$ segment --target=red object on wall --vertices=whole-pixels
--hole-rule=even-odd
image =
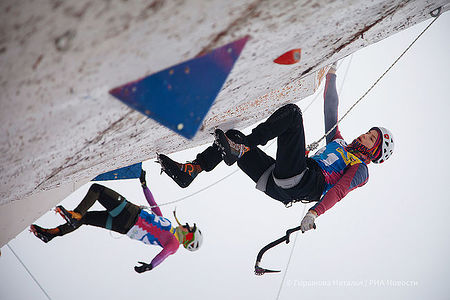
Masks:
[[[298,49],[293,49],[283,54],[274,60],[275,63],[279,64],[288,65],[296,63],[300,61],[301,57],[301,50],[300,48]]]

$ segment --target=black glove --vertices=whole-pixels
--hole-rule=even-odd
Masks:
[[[152,270],[153,266],[150,264],[149,264],[142,262],[137,262],[142,265],[140,266],[135,266],[134,268],[137,273],[142,273],[147,271]]]
[[[140,179],[139,177],[142,186],[145,187],[146,185],[146,173],[142,168],[141,172]]]

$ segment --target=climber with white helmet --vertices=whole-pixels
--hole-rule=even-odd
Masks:
[[[363,186],[368,180],[368,166],[369,162],[382,163],[393,154],[394,144],[392,133],[384,127],[374,127],[349,144],[344,141],[337,126],[327,135],[326,146],[320,149],[311,157],[307,157],[302,112],[296,104],[287,104],[277,110],[264,122],[255,127],[248,136],[235,129],[228,130],[225,134],[220,128],[215,130],[215,143],[199,154],[194,161],[182,164],[174,161],[162,154],[158,155],[158,159],[164,171],[181,187],[187,187],[201,171],[210,171],[223,160],[228,165],[237,164],[256,184],[256,188],[264,192],[269,196],[288,206],[295,202],[317,202],[308,212],[300,223],[302,232],[315,228],[315,219],[333,206],[355,188]],[[338,97],[336,89],[336,65],[333,64],[326,76],[324,99],[325,132],[329,131],[336,125],[338,118]],[[277,138],[277,148],[276,159],[269,156],[257,147],[263,145],[273,138]]]
[[[65,219],[66,223],[55,228],[46,229],[34,224],[30,225],[30,230],[37,237],[46,243],[58,236],[62,236],[77,229],[82,225],[92,225],[121,233],[150,245],[158,245],[164,249],[149,263],[141,262],[133,268],[139,273],[151,270],[177,251],[180,244],[190,251],[197,251],[202,244],[203,236],[197,226],[181,225],[175,215],[178,226],[174,227],[170,221],[163,216],[146,184],[145,171],[142,169],[140,179],[145,197],[151,208],[151,211],[130,202],[116,192],[104,186],[94,183],[79,205],[72,211],[67,210],[61,205],[56,207],[55,211]],[[107,209],[103,211],[87,211],[97,201]]]

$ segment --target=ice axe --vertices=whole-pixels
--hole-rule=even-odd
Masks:
[[[266,273],[277,273],[282,271],[280,270],[272,270],[263,268],[259,266],[262,257],[266,251],[284,242],[287,244],[290,242],[290,236],[292,233],[297,231],[301,229],[301,226],[297,226],[286,231],[286,235],[268,244],[261,249],[258,254],[257,257],[255,265],[255,275],[256,275],[260,276],[265,274]],[[315,230],[316,226],[314,223],[313,227]]]

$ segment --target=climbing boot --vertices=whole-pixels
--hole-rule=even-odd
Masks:
[[[55,208],[55,212],[59,213],[66,221],[68,224],[75,228],[79,227],[81,218],[82,218],[81,214],[73,211],[69,211],[64,208],[64,207],[60,205]]]
[[[199,164],[194,161],[182,164],[174,161],[165,155],[161,154],[157,154],[157,161],[161,166],[162,170],[176,182],[180,187],[185,188],[190,185],[190,184],[194,179],[202,170]]]
[[[232,140],[220,129],[216,129],[214,133],[215,137],[215,142],[217,146],[221,149],[222,153],[222,157],[225,163],[230,166],[232,165],[239,159],[251,148],[242,143],[236,142]],[[237,129],[233,131],[238,132]]]
[[[33,224],[30,227],[30,231],[37,237],[44,242],[47,243],[55,237],[59,235],[61,233],[60,232],[59,228],[53,228],[49,229],[43,228],[37,225]]]

